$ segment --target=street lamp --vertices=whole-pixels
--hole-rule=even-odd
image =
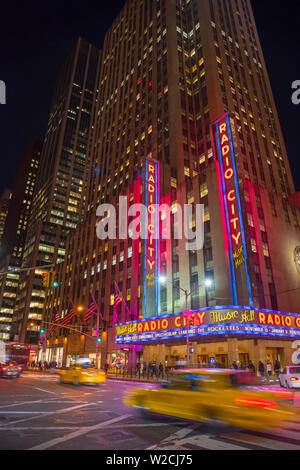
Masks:
[[[186,306],[185,317],[187,320],[187,335],[186,333],[187,339],[187,365],[189,368],[190,360],[189,338],[189,319],[190,315],[188,310],[188,302],[190,297],[198,290],[202,287],[207,287],[207,288],[212,286],[213,282],[211,279],[207,279],[191,291],[190,292],[187,290],[182,288],[174,283],[174,282],[167,280],[167,278],[163,276],[160,276],[159,281],[162,284],[170,283],[171,285],[181,291],[185,294],[185,304]]]

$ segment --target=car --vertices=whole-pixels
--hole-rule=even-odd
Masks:
[[[0,367],[0,377],[5,378],[18,378],[20,375],[22,371],[22,366],[20,366],[17,364],[11,361],[9,361],[4,364],[1,364]]]
[[[170,372],[168,381],[160,385],[128,390],[123,397],[125,405],[136,408],[143,417],[151,418],[158,414],[196,422],[221,422],[230,426],[252,430],[273,426],[294,416],[296,412],[292,405],[294,393],[269,389],[265,389],[262,385],[262,381],[251,372],[247,371],[212,369],[178,370]]]
[[[60,383],[72,383],[73,385],[88,384],[100,384],[106,382],[106,375],[104,371],[98,370],[94,364],[88,363],[76,363],[67,369],[63,369],[59,371],[60,377]]]
[[[295,366],[288,366],[284,368],[281,374],[279,374],[279,382],[281,387],[291,389],[300,389],[300,366],[293,365]]]

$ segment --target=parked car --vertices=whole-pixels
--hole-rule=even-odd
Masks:
[[[265,389],[261,386],[262,382],[252,373],[248,371],[208,369],[204,370],[196,369],[172,371],[169,380],[159,387],[155,386],[128,390],[124,397],[124,402],[127,406],[136,408],[143,417],[151,419],[153,415],[163,415],[197,422],[220,421],[230,426],[256,431],[271,426],[276,426],[280,421],[284,421],[294,416],[296,412],[292,405],[294,392],[285,392],[284,396],[275,390]]]
[[[300,366],[289,366],[284,368],[281,374],[279,374],[279,378],[280,386],[285,388],[294,389],[300,389]]]
[[[0,369],[0,377],[5,378],[18,378],[21,374],[23,367],[13,362],[9,361],[4,364],[1,364]]]

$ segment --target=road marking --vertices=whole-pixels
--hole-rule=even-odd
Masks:
[[[255,435],[251,435],[246,433],[235,432],[235,433],[219,436],[222,438],[228,439],[240,442],[247,444],[248,443],[268,449],[277,450],[299,450],[300,446],[271,439],[263,438]]]
[[[72,426],[74,427],[68,426],[70,427],[13,427],[1,428],[0,432],[1,431],[17,431],[15,432],[22,431],[36,431],[34,430],[41,431],[63,431],[67,430],[68,431],[76,429],[81,429],[77,426]]]
[[[30,404],[45,403],[51,402],[52,400],[56,400],[56,398],[51,398],[53,399],[44,399],[32,401],[19,402],[7,405],[0,405],[0,408],[6,408],[14,406],[18,406]]]
[[[52,412],[48,412],[34,411],[0,411],[0,414],[11,415],[21,415],[36,414],[40,414],[42,413],[44,415],[52,414]],[[7,423],[6,424],[7,426]]]
[[[34,387],[36,390],[43,391],[43,392],[55,395],[59,395],[57,393],[46,390],[40,388]]]
[[[185,448],[186,444],[191,445],[209,450],[248,450],[248,448],[241,445],[237,445],[227,442],[223,442],[219,440],[215,440],[213,435],[207,434],[198,435],[180,440],[174,442],[175,446],[179,445],[181,448]],[[161,448],[161,445],[158,446]],[[164,449],[166,448],[164,445]],[[188,451],[188,446],[187,449]]]
[[[39,417],[43,417],[45,415],[49,416],[50,415],[60,414],[67,413],[76,409],[78,409],[89,406],[95,405],[97,403],[89,403],[85,404],[72,407],[54,411],[50,412],[40,412],[39,411],[40,415],[28,418],[23,418],[25,419],[15,421],[11,423],[3,425],[0,424],[0,429],[5,426],[7,427],[8,426],[12,425],[31,420],[38,419]]]
[[[171,441],[183,439],[185,437],[189,434],[193,432],[199,425],[195,424],[192,424],[178,431],[171,435],[167,438],[160,442],[160,443],[150,447],[145,450],[149,450],[156,449],[158,446],[170,443]]]
[[[97,430],[114,423],[122,421],[126,419],[132,415],[123,415],[119,417],[93,426],[88,427],[84,427],[74,432],[60,438],[55,439],[48,441],[44,443],[31,448],[28,450],[44,450],[55,446],[59,444],[83,435],[95,430]]]

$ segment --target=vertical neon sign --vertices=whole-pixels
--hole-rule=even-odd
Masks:
[[[240,197],[239,192],[237,171],[232,138],[232,132],[229,115],[227,114],[213,124],[213,134],[216,141],[215,150],[216,159],[218,160],[221,175],[220,180],[222,185],[221,192],[226,220],[225,224],[227,232],[226,237],[228,242],[230,255],[229,257],[232,298],[234,305],[245,304],[244,286],[246,286],[250,307],[253,303],[250,280],[247,263],[247,252],[244,229]],[[219,153],[217,155],[217,148]]]
[[[147,158],[146,160],[145,183],[145,204],[147,211],[147,217],[145,222],[146,226],[145,228],[146,232],[144,270],[144,318],[153,317],[154,311],[157,317],[159,313],[159,284],[158,280],[159,276],[159,215],[160,193],[160,167],[157,161]]]

